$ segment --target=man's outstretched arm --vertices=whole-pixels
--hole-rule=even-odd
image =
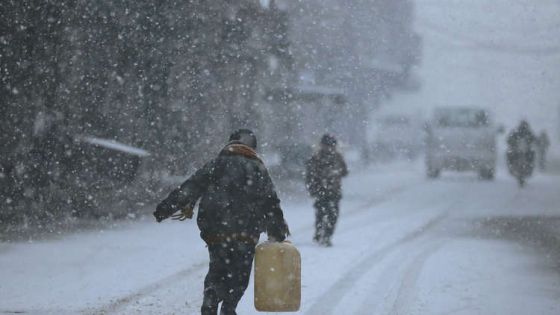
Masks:
[[[161,202],[157,205],[156,210],[153,214],[158,222],[168,218],[173,215],[177,211],[188,208],[192,209],[197,201],[206,190],[211,183],[215,181],[217,161],[213,159],[197,171],[182,184],[174,190]]]

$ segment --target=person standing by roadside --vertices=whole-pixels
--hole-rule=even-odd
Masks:
[[[337,150],[337,141],[335,137],[326,133],[322,138],[320,144],[320,148],[311,158],[306,165],[306,174],[305,179],[308,192],[315,200],[314,204],[316,217],[315,224],[315,232],[313,240],[319,244],[328,247],[332,246],[331,240],[339,215],[339,206],[342,195],[342,178],[348,175],[347,167],[343,157]]]

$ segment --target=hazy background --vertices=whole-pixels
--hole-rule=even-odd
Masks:
[[[560,3],[550,0],[535,1],[319,0],[293,1],[282,0],[206,1],[96,1],[74,0],[54,1],[8,0],[0,5],[1,24],[0,43],[0,126],[1,206],[0,219],[4,226],[26,226],[31,222],[58,222],[84,217],[124,217],[161,198],[161,190],[175,184],[219,151],[232,130],[243,127],[254,129],[259,138],[260,150],[272,164],[277,179],[301,176],[301,164],[324,133],[337,135],[348,157],[365,165],[373,162],[374,144],[381,137],[370,130],[383,128],[378,119],[389,113],[408,116],[413,122],[402,138],[414,133],[415,141],[422,141],[422,126],[435,106],[483,106],[495,112],[497,122],[511,130],[520,119],[528,119],[536,132],[546,129],[553,140],[553,152],[560,136]],[[105,206],[116,201],[122,206],[117,210]]]
[[[511,127],[524,117],[538,130],[547,129],[557,142],[560,136],[560,35],[560,4],[556,1],[430,1],[420,0],[415,2],[416,11],[415,28],[423,39],[423,63],[416,69],[422,84],[420,91],[399,96],[390,101],[390,105],[409,106],[427,111],[435,105],[478,105],[494,109],[498,121]]]

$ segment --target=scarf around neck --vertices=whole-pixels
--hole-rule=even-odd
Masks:
[[[230,142],[230,143],[226,145],[222,151],[223,153],[235,155],[239,155],[262,162],[262,161],[254,149],[244,144],[237,142]]]

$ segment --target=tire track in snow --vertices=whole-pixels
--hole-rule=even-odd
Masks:
[[[97,315],[117,313],[129,305],[138,301],[154,292],[170,286],[180,281],[183,281],[191,275],[203,271],[207,267],[207,262],[203,262],[177,272],[169,276],[152,283],[123,297],[117,299],[101,307],[95,308],[89,308],[82,311],[81,314],[92,314]],[[389,190],[382,195],[378,195],[370,199],[366,202],[358,206],[349,209],[345,211],[345,216],[351,217],[360,214],[374,206],[390,200],[396,195],[416,185],[410,184],[395,187]],[[303,232],[314,229],[314,225],[310,224],[296,229],[294,234]],[[201,302],[201,298],[188,304],[190,305]]]
[[[121,309],[132,303],[137,301],[153,292],[157,291],[168,286],[171,286],[179,281],[183,281],[190,276],[201,271],[207,266],[207,261],[202,263],[198,263],[175,273],[148,285],[139,290],[125,296],[117,299],[101,307],[86,309],[80,312],[83,314],[95,314],[93,315],[109,314],[117,312]]]
[[[375,206],[391,200],[397,195],[405,191],[415,185],[406,185],[402,186],[399,186],[389,190],[385,194],[378,196],[373,197],[366,202],[358,206],[351,208],[347,210],[341,210],[341,217],[342,215],[346,218],[355,216],[360,214],[367,210],[371,209],[372,206]],[[315,229],[314,223],[300,227],[294,230],[292,234],[296,234],[302,232]]]
[[[442,242],[434,238],[431,234],[427,234],[407,244],[400,247],[398,251],[394,251],[385,257],[378,267],[366,272],[352,290],[359,291],[358,299],[353,299],[348,302],[348,297],[344,297],[341,301],[341,303],[350,302],[356,305],[356,309],[351,312],[355,314],[367,315],[372,314],[390,314],[397,300],[401,303],[410,301],[414,296],[412,291],[403,292],[412,287],[417,281],[413,274],[418,269],[418,276],[421,268],[416,268],[415,263],[422,263],[422,259],[418,258],[424,255],[429,256],[437,250]],[[337,306],[338,310],[348,307],[342,303]]]
[[[388,314],[398,315],[403,314],[420,313],[424,313],[420,310],[414,310],[410,309],[415,297],[416,292],[415,288],[424,266],[429,257],[436,253],[444,244],[444,240],[432,240],[431,244],[416,255],[412,261],[407,265],[399,285],[390,310],[386,309]],[[505,194],[500,194],[503,198],[497,200],[499,207],[508,209],[517,203],[520,197],[520,193],[516,192],[505,196]],[[471,208],[488,207],[486,202],[473,202],[471,197],[469,201]],[[457,308],[456,312],[468,310],[471,312],[478,312],[467,305],[466,307]],[[367,307],[364,305],[362,314],[367,314]]]
[[[397,240],[386,245],[380,249],[363,258],[330,287],[330,289],[323,293],[305,314],[330,314],[335,308],[341,300],[342,296],[351,291],[350,289],[359,279],[380,262],[389,254],[395,250],[400,246],[411,242],[417,239],[435,227],[439,223],[447,217],[448,211],[443,212],[430,220],[419,228],[409,233]]]
[[[154,292],[166,287],[171,286],[176,283],[184,280],[194,273],[197,273],[204,270],[208,263],[206,262],[196,264],[189,268],[177,272],[169,276],[152,283],[123,297],[121,297],[103,306],[96,308],[89,308],[82,311],[81,314],[92,314],[96,315],[117,313],[129,305],[138,301]],[[351,216],[357,215],[368,209],[372,206],[382,203],[391,199],[395,195],[400,193],[410,186],[406,185],[393,188],[383,195],[372,198],[365,203],[356,207],[354,207],[346,211],[346,215]],[[314,229],[314,225],[310,224],[299,228],[293,232],[298,233]],[[201,299],[190,303],[188,304],[194,304],[201,301]]]
[[[412,261],[408,266],[400,283],[396,298],[393,303],[392,308],[389,314],[393,314],[397,315],[402,314],[410,314],[409,305],[412,300],[413,300],[415,292],[415,286],[418,281],[426,260],[439,250],[443,244],[443,242],[439,241],[429,245],[426,249],[422,250]]]
[[[201,271],[207,266],[207,262],[204,262],[187,269],[182,270],[165,278],[146,286],[143,288],[130,294],[120,298],[102,307],[82,311],[83,314],[94,314],[96,315],[117,313],[124,308],[129,305],[156,291],[166,287],[171,286],[175,283],[182,281],[191,274]],[[393,196],[406,190],[410,185],[394,187],[383,195],[372,198],[365,203],[346,211],[346,215],[351,216],[357,215],[370,208],[375,205],[391,200]],[[307,225],[295,230],[296,233],[307,231],[314,228],[313,224]],[[188,304],[194,304],[202,301],[200,299]]]

